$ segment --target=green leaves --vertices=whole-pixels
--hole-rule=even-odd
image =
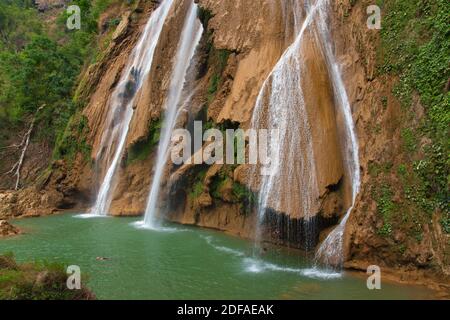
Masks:
[[[82,30],[67,30],[65,26],[67,15],[64,9],[60,14],[55,28],[46,32],[44,23],[31,1],[26,0],[16,1],[5,0],[0,2],[0,129],[6,132],[13,127],[17,127],[28,120],[41,105],[47,105],[38,115],[36,132],[38,139],[46,140],[50,145],[56,145],[55,155],[66,157],[75,155],[73,145],[65,145],[61,139],[67,132],[66,127],[70,119],[79,107],[72,100],[73,92],[79,75],[84,64],[93,53],[96,47],[97,20],[100,15],[114,0],[75,0],[70,3],[80,7],[82,16]],[[1,132],[0,139],[4,139]]]
[[[450,3],[446,0],[419,0],[415,1],[391,0],[384,2],[384,10],[386,14],[383,21],[383,28],[381,32],[381,59],[379,69],[381,73],[391,74],[399,77],[399,81],[392,92],[399,99],[405,109],[410,109],[413,101],[413,94],[417,94],[425,110],[425,116],[419,128],[410,128],[409,123],[405,123],[401,133],[405,151],[418,160],[414,164],[414,169],[409,180],[418,182],[415,186],[408,189],[414,190],[409,198],[428,212],[439,210],[448,215],[449,209],[448,197],[450,169],[450,141],[449,137],[450,109],[450,94],[446,87],[450,77],[450,30],[447,25],[450,20]],[[421,146],[421,141],[431,141]]]

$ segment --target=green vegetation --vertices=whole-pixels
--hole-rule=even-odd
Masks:
[[[197,181],[193,186],[191,191],[189,195],[192,199],[196,199],[200,197],[203,194],[204,190],[204,183],[201,181]]]
[[[208,88],[208,102],[210,103],[214,98],[223,81],[222,75],[227,65],[228,59],[231,52],[227,50],[218,50],[211,46],[209,53],[209,59],[208,64],[213,66],[213,75],[210,81]]]
[[[208,57],[206,64],[206,69],[212,69],[213,73],[209,84],[207,92],[208,96],[208,103],[211,103],[220,87],[223,82],[222,76],[225,69],[226,68],[231,51],[224,49],[216,49],[213,44],[212,39],[212,30],[208,29],[209,20],[213,17],[212,12],[200,6],[198,16],[203,25],[205,30],[207,30],[206,37],[207,40],[205,50]]]
[[[89,130],[87,118],[79,114],[72,117],[69,121],[68,125],[65,129],[57,139],[53,153],[53,159],[65,159],[70,165],[75,158],[75,157],[78,152],[82,153],[84,157],[84,160],[88,161],[91,153],[91,148],[86,141]]]
[[[22,129],[41,106],[45,106],[37,115],[35,139],[46,141],[51,147],[55,147],[54,157],[73,158],[77,151],[86,152],[88,148],[82,142],[77,146],[77,141],[69,141],[73,136],[73,116],[83,105],[72,98],[79,74],[88,58],[96,55],[97,20],[100,15],[114,0],[76,0],[71,2],[81,7],[81,30],[67,30],[66,25],[67,14],[64,10],[57,20],[57,25],[46,25],[43,15],[39,14],[30,1],[9,1],[0,2],[0,134],[0,146],[4,144]]]
[[[222,190],[228,185],[233,184],[233,181],[226,169],[222,168],[213,179],[211,185],[211,196],[215,199],[222,199]]]
[[[202,167],[201,170],[200,170],[193,175],[192,180],[189,184],[190,188],[188,191],[188,196],[192,199],[196,199],[201,196],[201,195],[204,191],[204,182],[208,168],[209,167]]]
[[[450,95],[448,85],[450,77],[450,31],[447,24],[450,19],[450,3],[446,0],[421,0],[415,1],[393,0],[378,1],[384,12],[381,35],[381,48],[379,52],[379,74],[398,75],[399,79],[393,93],[401,102],[407,116],[403,121],[401,134],[407,158],[410,161],[401,168],[401,178],[405,185],[404,191],[412,209],[416,205],[427,213],[442,212],[443,218],[441,222],[445,231],[448,232],[450,205],[448,200],[450,183],[450,141],[449,137],[450,109]],[[416,115],[410,109],[417,95],[425,111],[425,116],[417,128],[411,126],[411,118]],[[423,144],[419,147],[419,141],[430,141]]]
[[[381,189],[381,194],[378,201],[377,205],[379,213],[382,215],[384,223],[382,227],[378,232],[380,235],[387,236],[392,233],[392,226],[391,219],[395,209],[396,209],[394,204],[392,200],[392,192],[389,186],[383,186]]]
[[[161,118],[150,122],[148,134],[146,139],[141,141],[136,142],[130,149],[127,156],[127,165],[129,165],[135,161],[142,161],[147,159],[157,145],[159,141],[161,132],[162,124]]]
[[[245,186],[239,183],[235,182],[233,184],[233,194],[236,199],[237,203],[240,203],[241,211],[245,214],[249,214],[256,203],[257,199],[256,195],[250,190]]]
[[[89,292],[85,287],[80,290],[68,290],[66,283],[67,279],[66,266],[62,264],[44,262],[38,262],[23,264],[17,264],[12,253],[8,253],[0,256],[0,299],[5,300],[77,300],[94,299],[93,294]]]
[[[198,17],[202,24],[205,30],[207,30],[209,22],[209,21],[213,16],[211,11],[201,6],[199,6],[198,13]]]
[[[413,152],[416,150],[417,146],[416,138],[411,128],[406,128],[402,130],[401,135],[403,140],[403,144],[407,152]]]
[[[216,175],[213,179],[210,186],[210,193],[213,199],[217,200],[224,201],[224,191],[231,187],[231,199],[226,199],[232,203],[239,204],[241,212],[245,214],[250,213],[252,209],[256,202],[256,195],[245,186],[239,183],[234,181],[232,177],[233,173],[237,166],[227,166],[222,168]]]

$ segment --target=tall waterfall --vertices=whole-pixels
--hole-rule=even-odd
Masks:
[[[114,179],[124,148],[130,124],[134,111],[133,106],[136,94],[141,88],[151,68],[156,47],[167,17],[174,0],[164,0],[162,4],[153,12],[146,25],[143,33],[131,54],[126,67],[119,82],[111,96],[110,105],[110,110],[106,122],[106,128],[103,134],[100,147],[97,156],[97,161],[105,156],[107,157],[105,163],[109,164],[106,174],[100,187],[95,206],[91,210],[92,215],[106,216],[109,210],[115,188]],[[113,155],[111,160],[109,155]]]
[[[192,1],[191,5],[188,11],[174,61],[175,64],[172,72],[172,76],[164,107],[165,111],[163,127],[161,133],[154,175],[152,184],[148,199],[144,222],[145,227],[151,228],[155,228],[157,204],[160,196],[161,182],[163,175],[170,153],[171,135],[176,125],[180,110],[183,103],[182,99],[183,89],[188,73],[188,69],[192,60],[203,33],[203,27],[198,18],[198,6]]]
[[[257,99],[252,119],[252,127],[256,128],[279,129],[279,136],[278,141],[270,139],[267,153],[278,161],[272,161],[269,174],[261,176],[258,204],[259,215],[256,236],[256,242],[260,242],[261,232],[261,226],[266,215],[268,208],[279,209],[283,200],[287,205],[284,211],[291,213],[301,205],[306,224],[311,217],[313,201],[319,197],[311,131],[304,99],[304,93],[301,86],[303,63],[301,48],[303,37],[307,29],[312,22],[321,0],[310,8],[301,26],[298,22],[302,17],[297,2],[293,0],[289,7],[291,8],[296,26],[295,31],[295,40],[286,50],[264,83]],[[290,199],[291,195],[284,191],[287,184],[293,189],[296,194],[300,195],[299,203],[295,203]],[[252,176],[259,174],[255,171]]]
[[[319,196],[311,135],[301,82],[304,64],[301,47],[303,37],[308,27],[315,28],[317,39],[321,42],[332,82],[335,99],[343,116],[345,124],[345,130],[344,155],[347,173],[351,177],[352,187],[352,205],[338,227],[327,238],[318,251],[317,255],[329,265],[334,260],[340,265],[343,260],[343,235],[345,226],[360,188],[359,160],[357,139],[354,127],[350,105],[337,62],[334,56],[326,19],[329,5],[328,0],[318,0],[311,6],[308,1],[305,6],[307,13],[302,24],[299,28],[300,14],[297,0],[283,2],[283,12],[286,18],[287,13],[286,8],[293,10],[294,22],[295,40],[286,50],[269,76],[264,83],[257,100],[252,120],[252,128],[265,127],[269,129],[278,128],[280,135],[277,143],[269,143],[268,152],[272,158],[279,159],[271,167],[270,175],[261,177],[258,207],[259,216],[256,234],[256,242],[261,241],[261,226],[266,215],[268,208],[278,209],[283,198],[290,195],[282,191],[286,185],[297,190],[301,195],[301,199],[292,199],[285,211],[290,214],[299,204],[303,211],[305,223],[311,218],[313,202]],[[308,228],[304,227],[304,232],[308,233]]]
[[[340,223],[328,236],[321,245],[316,254],[317,259],[330,266],[342,267],[344,261],[343,242],[343,238],[346,224],[355,204],[356,198],[360,190],[360,175],[359,148],[353,120],[352,116],[352,112],[341,74],[339,66],[333,53],[327,22],[327,8],[325,5],[327,1],[319,7],[319,18],[316,25],[321,36],[330,74],[332,78],[334,93],[337,100],[345,122],[345,130],[346,136],[344,154],[347,172],[351,179],[352,187],[352,203],[346,214]]]

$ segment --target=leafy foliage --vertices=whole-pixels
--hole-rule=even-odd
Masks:
[[[450,180],[450,141],[449,137],[450,109],[450,94],[448,86],[450,77],[450,30],[447,25],[450,18],[450,3],[445,0],[422,0],[414,1],[392,0],[378,1],[386,14],[383,19],[383,25],[381,41],[381,48],[379,52],[380,64],[379,72],[385,74],[398,75],[399,80],[394,90],[394,94],[401,102],[406,111],[411,106],[416,93],[419,97],[421,103],[425,109],[425,116],[419,128],[410,128],[407,118],[404,124],[402,135],[404,146],[414,160],[403,168],[403,181],[410,184],[405,187],[408,199],[419,205],[423,209],[430,213],[439,210],[444,214],[442,224],[448,233],[447,223],[450,212],[449,196]],[[417,142],[425,139],[431,142],[417,148]]]
[[[70,119],[81,106],[72,99],[74,89],[83,66],[90,56],[95,55],[98,16],[115,0],[76,0],[71,3],[81,7],[81,30],[67,30],[65,25],[67,17],[67,12],[63,11],[58,18],[55,30],[50,31],[43,18],[36,10],[32,1],[15,1],[9,0],[0,2],[0,131],[20,130],[21,126],[44,104],[45,108],[37,115],[37,138],[48,142],[50,146],[57,146],[53,156],[64,156],[73,155],[73,145],[69,148],[62,143],[71,129],[66,129]],[[0,134],[0,146],[5,143],[1,140],[7,138],[8,134]]]

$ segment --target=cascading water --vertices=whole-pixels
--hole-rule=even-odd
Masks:
[[[311,218],[313,203],[319,196],[311,132],[304,99],[304,93],[301,86],[303,63],[301,48],[303,37],[317,10],[320,0],[310,9],[301,26],[297,27],[302,16],[296,0],[289,7],[293,10],[296,37],[293,43],[288,47],[263,85],[256,102],[252,120],[252,128],[279,129],[278,141],[270,139],[267,152],[272,159],[276,157],[278,161],[272,161],[269,174],[261,176],[258,204],[259,217],[256,233],[256,245],[259,246],[263,221],[269,208],[279,211],[280,206],[285,203],[283,211],[289,214],[299,210],[300,205],[306,227],[304,231],[308,232],[308,223]],[[299,196],[298,202],[288,198],[292,193],[283,192],[287,184],[293,189],[294,193]],[[260,172],[253,171],[253,177]]]
[[[183,105],[182,97],[183,89],[188,73],[188,69],[192,60],[203,33],[203,27],[198,18],[198,7],[193,1],[187,14],[174,62],[175,63],[169,88],[165,103],[165,113],[163,126],[161,134],[153,180],[148,199],[144,222],[145,228],[156,229],[156,217],[157,203],[159,199],[161,186],[161,182],[163,175],[169,156],[171,140],[171,135],[176,125],[180,110]]]
[[[282,188],[286,185],[297,187],[301,195],[300,203],[306,224],[311,216],[312,203],[319,195],[317,183],[311,134],[307,117],[303,93],[300,82],[302,73],[303,62],[301,48],[302,40],[306,30],[310,26],[316,27],[319,41],[322,43],[333,87],[334,94],[345,122],[345,133],[346,137],[344,154],[347,172],[351,179],[352,187],[352,205],[338,227],[330,234],[321,246],[317,254],[321,260],[328,264],[341,265],[343,260],[343,250],[342,246],[344,229],[359,190],[360,180],[358,146],[349,102],[339,69],[332,50],[328,27],[326,23],[328,0],[318,0],[309,9],[300,29],[295,27],[296,37],[293,43],[285,52],[263,85],[257,100],[252,120],[252,128],[258,128],[265,125],[268,129],[279,128],[280,136],[277,144],[269,143],[268,152],[272,157],[278,157],[278,161],[272,166],[269,175],[261,177],[258,207],[259,216],[256,237],[257,247],[261,239],[261,226],[266,215],[267,208],[278,209],[283,196]],[[300,18],[298,7],[295,3],[288,6],[294,10],[294,22],[297,27]],[[287,206],[287,213],[292,213],[293,207]]]
[[[337,63],[332,49],[327,22],[327,0],[319,8],[319,18],[317,24],[317,28],[321,36],[330,74],[332,78],[334,93],[342,113],[345,124],[345,132],[346,136],[344,156],[347,168],[348,175],[350,176],[352,185],[352,203],[346,214],[340,223],[328,236],[321,245],[316,254],[316,259],[321,261],[329,266],[341,267],[344,261],[343,242],[343,238],[346,224],[353,208],[360,189],[360,177],[359,148],[353,120],[351,108],[342,78],[339,66]]]
[[[91,210],[91,214],[95,216],[107,216],[114,191],[114,179],[120,159],[122,155],[133,113],[133,104],[137,93],[141,88],[151,68],[155,51],[157,45],[167,16],[174,1],[172,0],[165,0],[152,14],[145,27],[144,31],[132,52],[127,65],[119,83],[112,94],[110,104],[110,110],[106,122],[106,129],[103,134],[100,147],[97,156],[97,161],[106,155],[107,158],[105,164],[109,165],[100,188],[95,205]],[[108,159],[112,153],[112,159]]]

